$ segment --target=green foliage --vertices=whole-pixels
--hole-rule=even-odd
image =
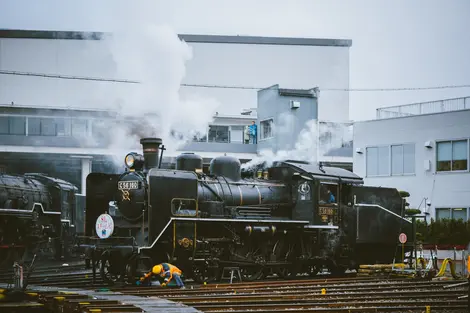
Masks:
[[[410,196],[410,193],[406,191],[399,191],[399,193],[402,198],[406,198]]]
[[[416,220],[416,227],[417,239],[426,244],[439,244],[462,245],[467,245],[470,240],[470,221],[446,219],[435,221],[431,218],[431,224],[426,225],[424,221]]]
[[[405,209],[405,214],[408,216],[416,215],[421,213],[421,210],[417,209],[408,208],[410,209]]]

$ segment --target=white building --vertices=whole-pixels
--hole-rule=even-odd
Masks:
[[[116,112],[102,110],[103,102],[108,101],[116,89],[106,89],[109,85],[129,89],[130,84],[115,84],[82,78],[130,79],[117,74],[117,68],[108,47],[102,39],[104,34],[57,31],[45,31],[0,29],[0,171],[20,173],[41,170],[74,183],[85,193],[85,178],[90,171],[113,171],[108,164],[110,151],[107,147],[110,131],[102,122],[116,119]],[[183,98],[192,92],[202,97],[214,98],[223,105],[220,112],[208,126],[206,136],[183,147],[178,153],[188,151],[200,154],[207,164],[211,158],[227,153],[246,162],[257,155],[259,145],[243,143],[243,128],[253,120],[260,122],[256,114],[240,116],[241,108],[258,108],[258,88],[265,88],[277,84],[294,92],[300,89],[323,88],[335,88],[347,90],[349,86],[349,49],[352,40],[300,38],[195,35],[178,35],[192,48],[193,58],[187,62],[183,84],[191,85],[248,86],[255,89],[201,88],[182,86],[181,93]],[[349,95],[346,90],[321,95],[315,105],[315,119],[340,123],[349,121]],[[330,154],[326,154],[321,160],[350,168],[352,147],[339,143]],[[265,101],[263,115],[269,114],[269,102]],[[176,157],[167,153],[166,157],[170,159]]]
[[[470,97],[377,109],[377,119],[354,123],[353,153],[353,171],[364,178],[366,183],[372,185],[392,187],[407,191],[411,194],[408,201],[411,208],[418,208],[423,212],[428,212],[433,219],[450,218],[468,220],[470,205],[470,169],[469,165],[470,145]]]
[[[224,86],[241,86],[256,87],[252,89],[204,88],[185,86],[181,88],[182,98],[192,92],[205,98],[214,98],[224,106],[218,111],[228,114],[239,114],[242,108],[257,107],[257,89],[279,84],[285,88],[306,89],[314,87],[347,90],[349,86],[349,50],[353,41],[334,39],[232,36],[182,34],[178,36],[191,47],[193,58],[186,63],[186,73],[182,83]],[[134,79],[134,77],[119,77],[111,50],[105,41],[101,40],[103,33],[90,33],[84,34],[76,32],[19,30],[0,29],[0,70],[18,72],[25,74],[54,74],[70,76],[122,79]],[[106,89],[109,84],[92,81],[58,79],[28,75],[0,75],[0,104],[14,103],[33,106],[83,107],[90,108],[90,97],[113,92]],[[322,94],[319,109],[319,119],[341,122],[349,121],[349,91],[338,91]],[[128,84],[121,84],[118,88],[133,88]],[[96,91],[98,87],[104,89]]]

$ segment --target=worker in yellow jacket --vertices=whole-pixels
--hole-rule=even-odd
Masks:
[[[173,265],[168,263],[160,263],[162,264],[155,265],[152,269],[152,271],[146,274],[140,278],[139,285],[149,278],[153,275],[158,275],[164,279],[164,283],[160,284],[164,287],[167,286],[170,282],[174,281],[177,287],[184,288],[184,284],[181,278],[182,272],[180,269]]]

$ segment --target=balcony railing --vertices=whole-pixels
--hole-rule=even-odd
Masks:
[[[418,103],[403,105],[379,108],[377,110],[377,119],[385,119],[389,118],[410,116],[454,111],[466,109],[470,109],[470,97],[464,97],[458,98],[447,99],[436,101]]]

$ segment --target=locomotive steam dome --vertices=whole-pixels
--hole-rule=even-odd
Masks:
[[[237,181],[241,179],[241,163],[237,158],[229,156],[220,156],[213,159],[210,163],[210,174],[217,176],[223,176],[233,181]]]
[[[140,218],[145,207],[144,203],[145,199],[145,182],[143,177],[139,173],[135,172],[127,172],[121,176],[118,182],[118,189],[117,200],[119,211],[121,215],[130,220],[135,220]]]
[[[198,169],[202,170],[203,166],[203,158],[200,156],[193,153],[181,153],[176,159],[176,170],[192,171],[196,171],[196,169]]]

